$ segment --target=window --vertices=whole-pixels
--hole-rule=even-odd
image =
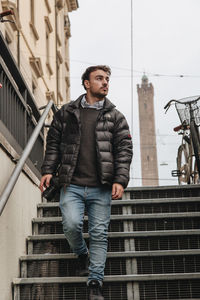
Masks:
[[[34,0],[31,0],[30,7],[31,21],[31,22],[34,26],[35,23],[35,19],[34,10],[35,7],[34,6]]]
[[[45,0],[46,8],[47,6],[48,13],[51,13],[51,8],[48,0]]]
[[[35,94],[37,87],[37,86],[34,80],[32,82],[32,92],[35,96]]]
[[[64,17],[64,29],[65,35],[67,39],[71,37],[71,34],[70,25],[71,27],[70,22],[69,17],[70,16],[66,15]]]
[[[9,47],[12,42],[14,38],[12,37],[14,36],[9,33],[11,32],[5,31],[5,38],[6,42],[8,45]]]
[[[39,36],[35,26],[35,0],[30,0],[30,23],[29,23],[33,33],[35,39],[38,40],[39,38]]]
[[[53,73],[50,63],[50,34],[53,30],[53,29],[50,22],[49,18],[45,16],[45,20],[46,30],[46,65],[50,75],[54,74]]]
[[[61,104],[59,103],[63,102],[64,98],[63,100],[62,86],[63,88],[62,83],[62,66],[58,61],[58,65],[57,74],[58,78],[57,81],[58,79],[57,83],[58,91],[57,97],[58,95],[58,103]]]
[[[29,60],[31,66],[34,71],[37,78],[38,78],[43,76],[43,72],[42,68],[41,59],[38,57],[30,57]]]

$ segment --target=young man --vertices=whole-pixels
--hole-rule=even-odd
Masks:
[[[41,180],[40,187],[42,192],[44,186],[49,186],[52,175],[58,171],[59,175],[59,183],[61,188],[60,195],[60,207],[62,214],[63,231],[73,252],[77,254],[80,268],[79,276],[85,276],[89,274],[88,279],[89,300],[103,300],[101,289],[104,276],[104,272],[107,250],[107,233],[110,220],[111,206],[111,199],[117,199],[121,198],[129,180],[129,172],[132,156],[132,143],[128,125],[125,118],[106,97],[108,93],[109,83],[109,79],[111,72],[109,67],[100,65],[87,68],[82,77],[82,83],[87,93],[82,95],[75,101],[63,106],[55,115],[47,136],[47,144],[44,162],[42,168],[42,172],[43,176]],[[85,207],[88,215],[89,251],[83,238],[82,231]],[[88,259],[89,261],[89,273],[88,270]]]

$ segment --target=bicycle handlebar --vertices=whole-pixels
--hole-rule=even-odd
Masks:
[[[179,100],[177,100],[173,99],[168,102],[164,107],[165,110],[166,108],[166,113],[169,108],[172,102],[173,102],[185,105],[187,104],[191,104],[196,102],[200,100],[200,96],[195,96],[195,98],[193,97],[184,98]],[[189,99],[191,100],[186,100]],[[191,99],[192,98],[192,101]]]
[[[166,114],[172,102],[176,102],[177,101],[173,99],[169,101],[164,107],[165,111],[166,110],[165,112]]]
[[[177,101],[175,100],[170,100],[164,107],[164,109],[166,109],[170,106],[173,101]]]

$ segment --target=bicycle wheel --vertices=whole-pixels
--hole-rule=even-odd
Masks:
[[[197,128],[194,122],[195,121],[191,121],[190,125],[190,129],[191,135],[193,146],[194,154],[196,159],[197,169],[200,176],[200,145],[199,136],[197,130]]]
[[[183,184],[189,184],[190,182],[189,158],[189,154],[186,148],[186,146],[185,144],[181,144],[178,149],[177,162],[178,178],[178,182],[180,185]]]
[[[199,182],[199,173],[197,168],[197,164],[196,160],[195,160],[193,169],[191,173],[192,173],[192,181],[194,184],[198,184]]]

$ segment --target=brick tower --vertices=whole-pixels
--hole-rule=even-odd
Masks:
[[[138,84],[137,87],[139,107],[139,112],[140,134],[140,145],[141,157],[142,179],[142,186],[158,186],[159,184],[158,176],[157,155],[156,139],[155,130],[154,107],[154,89],[152,84],[148,83],[148,79],[146,75],[143,75],[141,85]]]

